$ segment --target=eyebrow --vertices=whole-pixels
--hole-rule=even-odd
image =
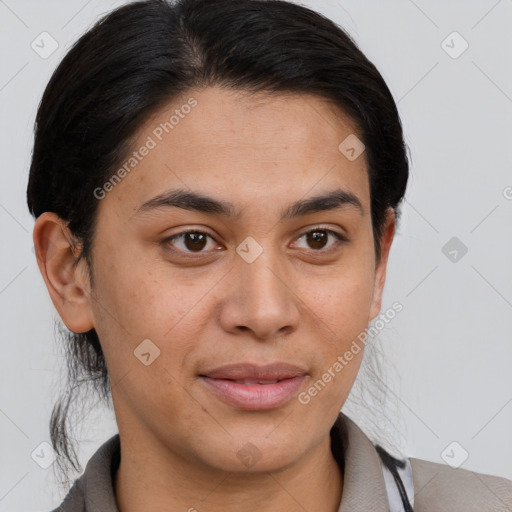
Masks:
[[[135,214],[167,208],[177,208],[209,214],[218,215],[230,218],[239,218],[243,212],[236,209],[234,205],[227,201],[214,198],[197,192],[177,189],[162,193],[145,202],[137,210]],[[336,189],[323,194],[296,201],[281,211],[280,220],[285,220],[318,212],[335,210],[349,207],[359,210],[360,214],[364,216],[364,209],[360,200],[353,193],[340,189]]]

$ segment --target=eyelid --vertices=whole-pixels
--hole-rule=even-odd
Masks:
[[[345,234],[330,227],[327,225],[319,224],[317,225],[312,226],[314,227],[308,228],[302,232],[302,234],[297,237],[297,239],[313,231],[325,231],[335,236],[340,238],[342,240],[348,242],[349,240],[347,236]]]

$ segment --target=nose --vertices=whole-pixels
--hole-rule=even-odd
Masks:
[[[264,250],[262,254],[250,263],[241,257],[235,257],[235,268],[229,274],[228,291],[220,307],[219,320],[224,330],[231,333],[250,332],[253,338],[263,341],[273,339],[277,336],[291,333],[296,330],[301,316],[301,302],[295,292],[291,269],[287,270],[284,261],[279,264],[278,256],[271,256],[269,250]]]

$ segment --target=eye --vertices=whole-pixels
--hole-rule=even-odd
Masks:
[[[182,245],[177,249],[187,253],[195,253],[208,252],[203,250],[208,244],[208,238],[214,240],[211,236],[204,232],[196,230],[188,230],[183,232],[182,232],[165,239],[163,242],[166,245],[171,245],[175,246]],[[173,242],[180,240],[179,244]]]
[[[346,237],[336,231],[320,226],[308,231],[298,238],[298,240],[305,239],[306,243],[315,251],[329,251],[333,246],[337,246],[344,242],[348,241]],[[336,240],[325,248],[330,236]]]
[[[209,252],[208,250],[204,250],[208,245],[208,239],[214,241],[212,236],[204,232],[192,229],[174,235],[163,240],[162,243],[167,246],[172,246],[170,250],[175,250],[175,247],[179,251],[190,254],[199,254]],[[315,252],[328,251],[335,246],[348,241],[346,237],[336,231],[320,226],[318,226],[300,236],[297,240],[305,239],[306,242]],[[328,246],[329,237],[334,238],[334,241]]]

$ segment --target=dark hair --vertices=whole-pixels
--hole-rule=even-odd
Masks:
[[[132,150],[131,145],[139,128],[152,115],[175,98],[193,89],[216,85],[247,92],[313,94],[332,103],[352,119],[359,130],[358,136],[365,145],[370,185],[371,215],[376,259],[380,259],[380,243],[387,209],[392,207],[398,220],[408,178],[409,166],[400,120],[394,100],[380,73],[345,32],[329,19],[303,6],[280,0],[149,0],[130,3],[105,15],[73,45],[53,74],[45,90],[36,116],[34,144],[27,193],[28,207],[34,218],[47,211],[54,212],[65,221],[80,245],[78,260],[85,257],[93,284],[92,253],[98,202],[93,191],[104,184]],[[84,333],[63,332],[67,336],[68,388],[53,409],[50,424],[51,441],[60,461],[62,455],[79,471],[72,458],[77,459],[67,434],[66,417],[81,384],[91,385],[107,399],[111,396],[108,372],[98,337],[94,329]]]

